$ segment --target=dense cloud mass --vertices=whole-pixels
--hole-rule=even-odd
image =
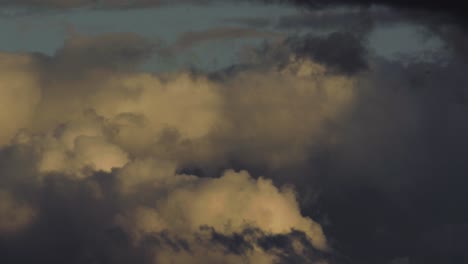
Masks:
[[[318,17],[306,12],[298,19],[287,17],[278,20],[278,28],[306,27],[319,21],[330,26],[320,34],[283,34],[243,28],[217,28],[183,34],[167,47],[134,33],[72,34],[54,54],[0,52],[0,263],[309,263],[313,264],[378,263],[463,263],[467,261],[468,210],[466,200],[468,143],[467,34],[458,22],[435,24],[431,21],[414,19],[390,9],[361,10],[357,13],[371,15],[356,22],[356,8]],[[198,43],[218,38],[267,38],[261,47],[246,47],[239,56],[241,63],[213,72],[180,70],[153,73],[141,70],[140,66],[151,56],[174,55]],[[427,32],[442,39],[444,51],[435,51],[431,60],[420,61],[413,58],[403,60],[383,58],[369,50],[367,37],[373,25],[403,22],[427,26]],[[69,7],[83,6],[93,1],[20,1],[20,4],[35,4]],[[458,19],[460,14],[448,0],[441,10]],[[376,3],[401,8],[399,1],[351,1],[360,4]],[[422,7],[408,3],[410,9],[433,12],[433,4]],[[152,4],[157,1],[135,1],[135,5]],[[349,20],[351,24],[333,29],[335,25]],[[130,1],[107,1],[124,6]],[[284,1],[296,4],[309,1]],[[342,1],[330,1],[338,6]]]
[[[311,254],[314,264],[325,260],[329,247],[320,225],[301,213],[294,188],[290,186],[276,187],[271,180],[260,177],[255,179],[245,171],[226,171],[214,178],[205,178],[180,172],[184,166],[197,165],[229,169],[229,159],[234,158],[259,166],[275,167],[301,162],[307,150],[323,133],[320,124],[339,117],[352,101],[354,87],[352,78],[327,72],[327,68],[308,59],[292,59],[286,67],[257,68],[222,80],[186,72],[159,75],[132,71],[132,59],[126,59],[127,67],[114,67],[121,59],[122,46],[138,49],[133,35],[109,35],[93,38],[77,36],[72,38],[53,57],[31,54],[4,54],[2,70],[5,76],[1,92],[5,101],[1,126],[9,129],[2,131],[2,163],[1,230],[6,235],[1,244],[8,260],[34,257],[41,261],[67,261],[89,257],[97,258],[94,246],[86,245],[96,232],[96,239],[104,239],[100,233],[108,229],[118,230],[129,242],[124,246],[130,251],[143,247],[145,261],[159,263],[185,263],[189,260],[205,263],[275,263],[289,257],[303,258]],[[32,256],[18,256],[15,252],[28,245],[23,240],[41,241],[44,234],[54,241],[40,242],[45,248]],[[281,234],[292,249],[266,246],[264,241]],[[55,244],[68,241],[79,248],[68,248],[64,255],[51,253]],[[224,244],[226,239],[234,239],[240,249]],[[291,131],[297,131],[295,144],[289,141]],[[103,48],[108,41],[113,41],[112,49]],[[79,233],[89,225],[90,233]],[[74,234],[61,234],[61,228]],[[61,222],[56,230],[53,221]]]

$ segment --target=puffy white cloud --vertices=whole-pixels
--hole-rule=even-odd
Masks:
[[[225,110],[226,130],[220,136],[229,146],[231,152],[234,150],[242,154],[239,158],[244,159],[252,164],[263,164],[274,167],[303,162],[306,157],[306,151],[324,137],[334,137],[327,129],[327,125],[339,120],[353,102],[356,87],[354,78],[327,73],[325,67],[311,61],[291,57],[287,65],[279,69],[270,69],[266,71],[246,71],[231,79],[227,83],[228,88],[224,90],[227,101]]]
[[[219,86],[202,76],[194,76],[184,73],[164,77],[142,73],[133,74],[117,75],[104,84],[101,90],[94,95],[93,106],[97,113],[109,118],[114,118],[127,113],[144,116],[148,127],[154,132],[154,136],[158,136],[164,129],[173,128],[179,132],[183,138],[198,138],[204,136],[210,132],[218,119],[223,102],[223,98],[219,95]]]
[[[54,172],[81,177],[85,177],[94,171],[100,171],[111,172],[112,168],[120,168],[128,162],[128,155],[118,146],[109,142],[104,133],[104,121],[100,118],[96,117],[94,113],[89,111],[80,118],[72,120],[65,124],[60,125],[54,130],[42,136],[36,137],[30,142],[38,147],[40,153],[38,168],[40,173],[47,173]]]
[[[328,72],[326,67],[310,60],[292,57],[281,67],[271,66],[263,69],[259,68],[246,69],[225,78],[215,79],[204,75],[179,72],[168,74],[155,74],[120,71],[96,67],[67,67],[83,60],[82,52],[108,43],[105,36],[97,40],[72,41],[53,57],[47,59],[24,55],[1,62],[10,69],[4,73],[22,81],[4,83],[1,97],[5,102],[0,120],[5,124],[0,136],[4,145],[21,129],[27,129],[33,134],[46,134],[51,135],[65,125],[66,129],[58,140],[64,149],[59,151],[72,151],[77,137],[82,136],[102,137],[102,141],[114,145],[132,156],[143,157],[154,156],[160,159],[171,159],[179,165],[194,163],[223,166],[226,160],[233,158],[247,164],[277,167],[304,162],[306,151],[324,137],[330,138],[334,136],[327,131],[327,126],[339,119],[352,103],[356,89],[355,78]],[[95,112],[95,120],[83,122],[83,112]],[[106,38],[122,40],[126,45],[126,37],[110,35]],[[41,70],[33,71],[31,65],[39,65]],[[49,137],[51,146],[56,137]],[[113,58],[112,50],[105,56]],[[50,159],[54,156],[57,150],[52,150]],[[93,165],[108,170],[108,165],[99,166]],[[136,36],[130,36],[131,44]],[[41,81],[35,81],[38,74]],[[8,106],[15,99],[14,105]]]
[[[165,171],[151,169],[157,166],[153,161],[147,160],[128,164],[121,172],[119,178],[127,189],[131,179],[140,179],[140,190],[152,189],[155,193],[152,197],[145,200],[146,205],[140,205],[132,207],[118,216],[116,222],[131,234],[136,244],[141,243],[146,237],[156,234],[166,233],[170,238],[183,240],[190,249],[190,253],[184,250],[176,251],[169,249],[156,248],[157,263],[182,263],[190,258],[192,263],[202,263],[202,259],[210,263],[218,263],[223,258],[225,249],[214,246],[208,243],[209,239],[202,239],[206,245],[200,244],[200,228],[206,225],[223,235],[230,236],[241,233],[250,228],[257,228],[266,234],[287,234],[294,230],[304,232],[307,238],[314,247],[323,250],[328,250],[327,242],[320,225],[309,218],[302,216],[293,189],[285,187],[279,189],[274,186],[271,180],[262,178],[254,179],[245,171],[238,172],[227,171],[219,178],[201,178],[189,175],[177,175],[169,169]],[[232,263],[250,261],[249,263],[273,263],[277,256],[258,247],[254,248],[246,254],[238,254],[230,253],[226,255],[225,263]],[[151,171],[155,171],[154,177],[149,177]],[[300,245],[297,245],[297,251],[300,252]]]

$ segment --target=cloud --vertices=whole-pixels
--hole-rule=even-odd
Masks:
[[[286,171],[291,182],[293,178],[302,196],[300,200],[308,215],[315,214],[318,204],[324,214],[321,223],[330,240],[336,239],[344,252],[360,263],[382,263],[398,256],[410,256],[411,261],[425,261],[442,262],[457,254],[450,249],[464,243],[457,242],[449,246],[440,246],[440,251],[428,250],[428,246],[414,246],[427,244],[427,238],[420,238],[421,234],[437,226],[455,221],[466,221],[466,215],[457,213],[466,207],[462,201],[466,199],[460,186],[467,186],[462,176],[467,169],[462,160],[466,153],[465,148],[467,141],[464,135],[467,128],[462,119],[467,114],[466,101],[466,80],[461,73],[467,69],[463,46],[464,31],[454,26],[440,26],[441,31],[446,33],[448,52],[431,62],[423,62],[415,60],[402,61],[390,61],[368,54],[362,58],[368,67],[352,74],[355,87],[350,106],[333,122],[319,125],[332,136],[326,140],[322,138],[309,148],[301,165],[267,174],[275,178]],[[249,63],[270,64],[288,60],[291,52],[287,45],[281,43],[260,50],[260,57],[256,52],[248,53]],[[313,194],[306,195],[311,188],[321,193],[318,197]],[[445,212],[434,218],[431,214],[435,210]],[[313,45],[303,45],[314,52]],[[242,71],[242,67],[229,73]],[[253,172],[259,167],[251,166]],[[432,260],[427,255],[437,257]],[[326,61],[320,62],[328,66]]]
[[[0,65],[1,74],[0,72],[0,125],[2,128],[0,134],[0,146],[7,144],[15,135],[18,130],[28,124],[33,116],[37,106],[41,98],[41,90],[39,86],[39,77],[35,69],[33,59],[29,56],[25,54],[11,55],[13,54],[0,53],[1,60]]]
[[[203,178],[187,175],[159,174],[152,178],[145,176],[141,177],[141,182],[135,186],[139,186],[140,191],[126,194],[141,195],[141,191],[150,188],[154,190],[153,198],[144,206],[133,207],[116,218],[117,223],[132,236],[136,243],[143,243],[154,234],[165,234],[173,240],[183,240],[187,245],[174,248],[156,248],[157,263],[167,263],[174,261],[179,264],[190,259],[194,261],[218,261],[227,253],[229,263],[239,261],[243,258],[250,259],[251,263],[256,260],[271,264],[276,256],[259,248],[248,246],[246,250],[237,250],[226,248],[218,248],[217,243],[211,244],[202,233],[200,239],[200,227],[207,226],[216,231],[222,237],[235,236],[252,228],[256,228],[267,234],[289,234],[293,229],[304,233],[306,241],[316,248],[323,250],[327,249],[326,240],[319,225],[311,220],[300,215],[298,206],[293,190],[287,188],[279,189],[273,186],[270,180],[260,178],[255,180],[245,171],[239,172],[227,171],[219,179]],[[147,167],[156,168],[152,161],[137,161],[124,168],[118,177],[125,183],[125,188],[129,188],[128,181],[139,177],[136,173],[141,173],[145,174],[154,170]]]
[[[35,209],[26,203],[16,200],[12,195],[12,194],[4,190],[0,190],[0,232],[6,234],[20,231],[25,228],[29,225],[34,221]]]
[[[307,59],[291,57],[287,65],[273,71],[249,70],[238,74],[226,81],[226,98],[230,98],[225,109],[228,122],[220,136],[221,142],[230,142],[231,153],[233,159],[244,159],[248,162],[255,162],[269,166],[277,167],[296,162],[303,162],[308,149],[325,137],[334,135],[324,135],[326,123],[338,118],[353,101],[354,85],[354,79],[345,76],[326,73],[327,68]],[[247,145],[241,142],[250,142]]]
[[[2,191],[0,208],[2,212],[0,236],[1,252],[8,252],[2,259],[24,261],[35,260],[54,262],[70,260],[110,261],[114,263],[136,258],[149,263],[183,263],[188,260],[192,262],[215,263],[223,259],[230,263],[246,262],[251,263],[276,263],[287,256],[317,261],[328,257],[328,253],[321,253],[329,247],[319,224],[301,215],[293,189],[289,187],[276,188],[271,180],[262,178],[254,179],[246,172],[227,171],[220,178],[202,178],[191,175],[179,175],[175,173],[175,167],[167,166],[163,162],[152,160],[137,160],[125,165],[121,171],[97,172],[86,178],[63,177],[62,172],[54,172],[34,187],[23,199],[34,199],[35,207],[13,199],[10,193]],[[274,242],[279,235],[284,243],[278,245]],[[245,203],[237,203],[240,198]],[[3,187],[12,188],[11,184]],[[26,251],[31,254],[21,254]]]
[[[12,252],[4,260],[18,259],[27,262],[32,258],[42,262],[85,261],[98,259],[115,262],[112,255],[121,254],[126,258],[143,259],[148,262],[169,263],[190,260],[218,262],[224,260],[232,262],[275,263],[289,256],[320,261],[329,247],[320,224],[302,215],[293,186],[276,187],[271,180],[262,177],[254,178],[247,172],[229,170],[212,178],[179,173],[186,164],[205,164],[225,166],[230,155],[252,163],[273,166],[294,162],[303,155],[311,138],[319,137],[319,124],[338,115],[352,99],[352,91],[341,92],[342,87],[353,88],[351,77],[328,73],[324,67],[309,60],[291,59],[287,67],[260,68],[233,76],[227,80],[216,80],[207,75],[182,72],[155,74],[137,72],[133,67],[136,62],[122,58],[120,48],[106,49],[107,45],[135,46],[133,35],[112,36],[72,38],[54,56],[48,57],[39,54],[5,55],[5,84],[13,75],[12,86],[5,86],[0,97],[12,100],[19,90],[18,104],[11,105],[2,123],[12,128],[5,135],[0,161],[8,165],[2,166],[0,216],[1,253]],[[225,240],[240,235],[250,240],[245,250],[230,248]],[[268,238],[282,235],[290,249],[267,245]],[[301,125],[295,123],[303,119],[302,112],[308,109],[316,114]],[[297,131],[298,142],[289,148],[289,131]],[[285,110],[274,117],[268,113],[280,105]],[[298,101],[298,109],[291,108],[290,99]],[[241,147],[253,139],[257,146]],[[119,62],[126,63],[125,67],[113,67]],[[95,240],[107,242],[97,246]],[[262,87],[256,93],[253,87]],[[248,230],[258,230],[249,235]]]
[[[71,152],[66,152],[62,145],[56,146],[54,145],[58,143],[47,142],[47,149],[45,150],[39,166],[39,170],[44,173],[51,172],[58,172],[68,174],[80,175],[80,172],[89,167],[94,171],[103,171],[110,172],[114,168],[121,167],[127,163],[128,159],[127,154],[122,151],[119,147],[112,144],[100,137],[91,137],[81,135],[75,139],[74,146]]]
[[[320,249],[326,249],[326,241],[320,227],[309,219],[302,217],[299,213],[299,209],[292,190],[288,189],[278,190],[270,180],[262,179],[252,180],[246,171],[238,173],[228,170],[219,179],[203,179],[186,176],[175,176],[181,178],[179,182],[172,182],[166,197],[156,202],[156,207],[153,212],[141,208],[135,215],[139,224],[131,224],[130,227],[141,233],[160,232],[164,230],[175,230],[182,233],[195,232],[200,226],[207,225],[225,234],[230,234],[241,231],[244,227],[253,226],[274,234],[281,233],[287,233],[294,229],[303,231],[311,240],[313,245]],[[155,189],[161,188],[156,182]],[[171,181],[177,181],[177,177]],[[172,219],[180,219],[176,222]],[[129,175],[125,177],[133,177]]]
[[[447,21],[466,23],[464,15],[466,11],[466,7],[459,2],[454,0],[448,1],[414,1],[392,0],[353,0],[349,1],[337,0],[328,1],[320,0],[278,0],[280,1],[272,0],[262,0],[262,2],[271,3],[287,3],[306,7],[317,8],[321,8],[333,6],[359,6],[368,7],[374,5],[378,5],[387,6],[399,10],[405,11],[428,12],[431,14],[442,17]]]
[[[301,60],[309,60],[326,66],[327,71],[346,74],[350,76],[366,70],[368,67],[367,61],[368,51],[365,42],[362,36],[347,32],[339,31],[335,31],[324,35],[310,34],[292,36],[276,42],[268,43],[258,48],[244,50],[245,63],[250,64],[280,64],[288,65],[292,56]]]
[[[345,32],[359,37],[363,37],[378,25],[385,25],[395,23],[405,17],[401,13],[387,7],[377,6],[373,6],[368,8],[356,7],[348,7],[332,6],[322,9],[315,9],[307,10],[298,14],[288,15],[280,17],[275,26],[280,29],[287,29],[291,30],[296,29],[313,29],[314,31],[330,33],[336,31]]]
[[[243,158],[256,165],[260,164],[275,167],[304,160],[307,149],[324,136],[323,124],[338,118],[352,102],[355,87],[353,76],[341,76],[330,67],[318,64],[313,56],[309,57],[298,51],[291,56],[266,68],[260,65],[233,75],[226,79],[217,79],[207,75],[181,72],[160,75],[136,72],[133,60],[120,57],[121,49],[104,49],[111,42],[114,47],[133,45],[133,36],[128,40],[126,35],[105,35],[72,44],[65,43],[64,47],[52,57],[46,58],[36,55],[29,56],[39,71],[32,73],[40,79],[34,86],[41,94],[30,120],[10,133],[9,140],[22,128],[33,134],[43,134],[45,156],[42,165],[45,170],[57,169],[58,164],[63,167],[73,167],[66,161],[81,160],[77,168],[94,165],[86,161],[78,151],[85,151],[81,144],[92,139],[116,148],[130,156],[144,157],[150,155],[176,161],[178,166],[197,163],[225,166],[227,160]],[[293,130],[296,134],[296,141],[291,144],[289,135]],[[117,63],[127,63],[125,67],[115,68]]]
[[[152,42],[134,35],[74,36],[53,56],[34,54],[3,54],[0,97],[1,118],[0,181],[2,188],[0,199],[0,257],[6,261],[57,263],[82,262],[127,263],[181,262],[192,261],[272,263],[333,263],[337,249],[359,263],[384,263],[406,255],[411,261],[423,258],[425,249],[437,247],[441,259],[451,252],[443,243],[431,240],[433,232],[443,239],[453,231],[440,230],[440,226],[465,221],[466,151],[466,67],[460,46],[452,46],[444,60],[435,62],[391,61],[368,54],[359,35],[339,32],[321,37],[309,35],[293,37],[251,52],[244,64],[211,74],[196,72],[146,73],[137,71],[137,67],[153,50]],[[448,31],[445,39],[450,45],[458,42],[464,31]]]
[[[217,263],[221,261],[224,263],[288,263],[294,262],[309,263],[334,263],[330,257],[325,253],[314,250],[304,237],[304,233],[297,231],[293,231],[287,234],[277,235],[272,235],[266,234],[258,229],[252,228],[244,230],[242,233],[237,233],[230,236],[224,235],[209,227],[202,227],[196,236],[197,244],[188,244],[186,240],[171,239],[166,234],[154,235],[153,238],[159,244],[162,240],[171,241],[172,246],[167,248],[156,257],[158,262],[165,263],[170,260],[174,263],[181,263],[190,262]]]
[[[319,62],[335,68],[339,71],[349,74],[353,74],[359,71],[364,70],[368,67],[366,58],[365,57],[367,51],[362,42],[355,36],[353,34],[340,32],[335,32],[324,38],[309,36],[297,39],[292,38],[288,40],[288,46],[292,47],[297,56],[302,58],[309,57]]]

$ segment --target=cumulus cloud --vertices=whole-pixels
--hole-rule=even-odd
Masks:
[[[352,104],[355,88],[354,77],[335,73],[332,68],[298,52],[268,67],[259,66],[225,78],[215,78],[206,75],[182,72],[157,75],[113,68],[117,54],[122,52],[118,48],[102,52],[107,55],[95,63],[90,61],[89,67],[80,67],[83,57],[94,59],[93,52],[95,45],[108,37],[102,35],[95,40],[88,40],[79,45],[66,45],[54,56],[46,59],[32,55],[30,59],[40,66],[40,82],[33,85],[42,95],[41,100],[36,103],[34,117],[10,133],[9,140],[22,128],[29,130],[32,134],[43,134],[45,144],[42,168],[53,171],[57,166],[70,167],[67,162],[73,160],[79,163],[76,167],[95,166],[110,170],[110,165],[101,166],[85,161],[89,155],[76,151],[87,151],[85,146],[93,137],[93,142],[104,148],[114,148],[116,152],[124,151],[109,158],[112,165],[124,165],[125,155],[144,157],[151,155],[175,161],[178,166],[197,163],[223,167],[228,159],[242,159],[255,165],[264,165],[275,167],[303,161],[308,148],[323,137],[331,137],[325,133],[323,124],[333,122]],[[295,135],[294,143],[290,140],[292,131]],[[118,42],[112,46],[119,46],[118,38],[110,38]],[[129,40],[122,38],[124,44]]]
[[[246,171],[236,173],[232,171],[227,171],[219,178],[213,179],[179,175],[174,179],[160,179],[154,184],[156,189],[161,188],[167,192],[166,196],[155,203],[155,209],[146,208],[138,208],[136,212],[129,215],[135,216],[138,223],[129,225],[137,233],[146,233],[176,230],[180,233],[189,233],[198,230],[200,226],[207,225],[224,234],[232,234],[250,226],[257,227],[267,232],[276,234],[281,233],[287,233],[294,229],[305,232],[317,248],[324,249],[328,246],[319,225],[310,220],[301,216],[298,207],[293,190],[289,189],[278,190],[271,181],[261,178],[254,181]],[[158,185],[168,183],[169,189]],[[121,177],[132,177],[132,175],[126,175]]]
[[[227,171],[219,178],[201,178],[189,175],[175,175],[173,171],[152,170],[159,165],[154,165],[153,161],[139,161],[128,165],[120,172],[118,176],[127,191],[129,187],[138,188],[139,192],[126,193],[126,195],[141,195],[141,190],[154,189],[154,194],[147,196],[145,205],[135,206],[116,217],[116,223],[124,228],[133,238],[136,243],[145,243],[145,239],[156,234],[165,234],[166,239],[170,239],[175,243],[182,240],[181,249],[173,248],[161,248],[155,247],[157,263],[182,263],[191,259],[193,263],[204,262],[216,262],[221,260],[223,256],[227,254],[227,262],[267,263],[273,263],[277,256],[264,250],[257,246],[243,252],[232,251],[228,248],[216,246],[212,239],[203,232],[204,226],[214,230],[220,235],[228,237],[238,235],[247,239],[247,235],[243,234],[252,228],[258,229],[263,234],[282,234],[286,235],[295,230],[305,234],[306,242],[321,250],[326,250],[328,246],[320,226],[309,218],[301,216],[293,190],[287,188],[277,189],[270,180],[260,178],[255,180],[245,171],[239,172]],[[144,174],[157,172],[152,178]],[[256,241],[247,241],[252,244]],[[252,239],[258,239],[255,235]]]
[[[37,106],[41,98],[41,91],[37,72],[34,66],[33,59],[28,55],[15,55],[4,53],[0,55],[0,94],[0,125],[2,128],[0,134],[0,146],[5,146],[15,135],[18,130],[26,126],[30,123]]]
[[[154,50],[153,42],[132,34],[113,34],[101,36],[72,36],[54,56],[35,54],[2,54],[0,80],[0,237],[0,255],[6,262],[83,263],[172,263],[220,263],[333,263],[335,246],[361,263],[385,263],[403,256],[422,257],[424,249],[437,247],[442,252],[454,252],[428,238],[435,232],[442,238],[453,231],[438,231],[440,225],[464,221],[466,175],[466,64],[460,57],[464,49],[456,44],[442,63],[390,61],[369,55],[359,35],[339,32],[320,37],[309,35],[292,37],[247,54],[246,64],[209,74],[180,71],[169,73],[146,73],[135,70]],[[440,31],[451,44],[463,36],[463,31]],[[195,42],[218,36],[218,31],[196,37]],[[464,230],[462,225],[454,225],[453,229]],[[230,32],[228,37],[244,33]]]
[[[114,168],[121,167],[128,162],[127,154],[122,151],[119,147],[108,143],[105,139],[98,137],[79,136],[75,139],[73,151],[67,153],[65,148],[64,150],[62,146],[54,146],[59,143],[45,141],[46,143],[52,149],[46,149],[40,162],[39,169],[42,172],[61,172],[67,174],[79,175],[79,172],[89,167],[91,167],[93,171],[103,171],[110,172]]]
[[[221,134],[221,142],[232,142],[233,152],[239,154],[235,159],[245,158],[246,162],[251,161],[278,167],[291,163],[304,161],[306,151],[324,137],[334,137],[326,132],[326,123],[338,119],[352,102],[355,89],[353,78],[326,72],[326,68],[312,61],[302,58],[296,58],[292,56],[286,67],[281,67],[277,71],[252,71],[242,72],[227,82],[226,97],[230,98],[225,109],[228,122],[226,126],[227,131]],[[240,142],[250,142],[248,145]]]
[[[212,178],[180,172],[185,165],[198,164],[225,167],[232,156],[248,163],[275,167],[296,162],[305,154],[306,150],[322,132],[319,126],[327,120],[336,118],[352,100],[353,81],[351,77],[328,72],[326,67],[307,59],[291,58],[287,66],[260,68],[234,75],[227,79],[217,79],[207,75],[182,72],[155,74],[137,72],[131,66],[134,62],[129,58],[128,68],[115,68],[114,64],[123,61],[120,48],[104,49],[110,40],[114,47],[135,46],[133,35],[70,39],[53,57],[34,54],[5,55],[5,72],[17,78],[2,90],[2,97],[20,102],[10,106],[1,122],[11,129],[5,131],[2,161],[17,160],[2,171],[1,212],[0,224],[2,238],[8,233],[15,237],[2,247],[12,251],[32,244],[22,244],[26,239],[41,244],[42,251],[33,255],[39,260],[55,262],[69,258],[78,259],[97,258],[96,247],[90,243],[95,233],[98,239],[109,239],[106,229],[118,230],[127,242],[123,244],[130,256],[142,249],[144,258],[151,263],[185,263],[188,259],[203,263],[225,261],[232,263],[277,263],[288,257],[308,259],[312,264],[324,259],[329,246],[320,224],[302,215],[293,186],[276,187],[270,179],[253,177],[247,172],[229,170]],[[290,249],[268,245],[267,240],[281,235]],[[245,250],[234,249],[226,241],[238,237],[245,239]],[[50,256],[54,243],[64,243],[64,251]],[[297,131],[296,142],[290,146],[290,131]],[[270,115],[278,107],[283,108],[276,115]],[[49,233],[49,239],[37,238]],[[290,103],[296,100],[296,108]]]

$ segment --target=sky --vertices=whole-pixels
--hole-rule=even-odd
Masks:
[[[468,263],[468,246],[468,162],[468,35],[465,9],[455,1],[339,0],[230,1],[188,0],[0,0],[0,225],[0,263],[96,263],[103,264],[134,263],[153,264],[222,263],[283,264],[292,263],[331,264],[413,264]]]

